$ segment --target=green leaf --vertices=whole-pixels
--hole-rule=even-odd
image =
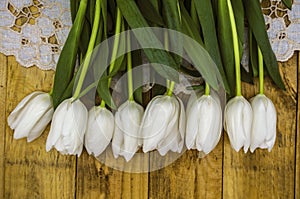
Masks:
[[[94,0],[89,0],[88,3],[87,11],[86,16],[86,17],[90,24],[93,24],[95,11],[95,7],[96,1]]]
[[[142,65],[143,63],[142,57],[141,50],[136,50],[131,52],[132,56],[132,63],[133,67],[136,67]],[[143,104],[143,87],[140,87],[134,91],[134,97],[137,102],[141,104]],[[143,82],[143,75],[141,70],[137,70],[138,74],[134,76],[133,83],[134,86],[135,84],[135,82]]]
[[[253,78],[251,73],[246,71],[243,66],[242,68],[241,66],[241,80],[245,82],[251,84],[255,84],[253,82]]]
[[[258,45],[260,48],[262,52],[265,64],[265,65],[270,76],[279,88],[284,89],[285,89],[285,87],[280,75],[280,74],[277,61],[274,53],[272,50],[266,30],[265,23],[262,13],[259,1],[257,0],[243,0],[244,5],[250,29],[251,29],[256,40]]]
[[[159,13],[160,7],[160,0],[150,0],[148,1],[152,4],[156,11],[157,12]]]
[[[245,17],[243,4],[241,0],[231,0],[232,2],[232,6],[234,14],[236,25],[239,42],[239,46],[240,56],[241,58],[243,53],[244,35],[244,31],[245,27],[244,20]]]
[[[203,42],[198,29],[196,28],[197,26],[188,13],[184,6],[184,5],[183,1],[180,1],[180,5],[182,20],[182,32],[187,35],[194,39],[196,41],[201,45],[204,46]]]
[[[115,35],[115,39],[116,37],[120,37],[119,40],[118,47],[118,51],[121,52],[125,52],[126,44],[126,39],[125,34],[118,34],[120,35]],[[113,71],[112,69],[111,74],[115,74],[119,71],[121,67],[125,56],[123,55],[121,55],[121,56],[117,58],[114,62],[115,62],[114,64]],[[125,31],[125,28],[124,21],[122,18],[121,27],[121,32]]]
[[[249,31],[249,40],[250,62],[253,73],[253,76],[256,77],[258,76],[258,51],[257,47],[258,49],[257,43],[254,38],[252,33],[250,29]]]
[[[104,35],[103,33],[104,39],[107,39],[107,14],[108,16],[107,9],[107,0],[101,0],[101,8],[102,18],[100,19],[103,19],[103,29]]]
[[[196,69],[200,72],[202,76],[205,80],[213,89],[218,90],[221,85],[224,89],[224,83],[221,76],[219,71],[215,63],[207,51],[197,42],[191,38],[187,36],[183,39],[184,45],[184,49],[189,57],[191,62]]]
[[[176,31],[181,33],[182,31],[181,19],[181,15],[179,7],[179,3],[178,0],[164,0],[163,2],[162,0],[163,18],[168,29],[176,30]],[[173,57],[177,64],[180,65],[182,61],[183,49],[183,45],[181,36],[175,32],[173,33],[175,34],[169,34],[167,40],[167,41],[170,40],[169,45],[171,45],[166,48],[175,49],[179,52],[179,55],[173,55]]]
[[[210,0],[206,0],[200,1],[195,0],[194,3],[202,29],[204,40],[205,48],[209,53],[216,64],[222,77],[225,86],[225,90],[230,94],[230,90],[225,73],[223,68],[221,56],[218,43],[217,35],[215,27],[215,23],[213,13],[211,2]]]
[[[191,70],[183,66],[181,66],[180,69],[180,71],[184,73],[193,77],[201,77],[201,74],[197,71],[199,70]]]
[[[119,7],[124,17],[129,25],[132,29],[139,28],[148,27],[148,25],[137,6],[134,0],[117,0],[118,7]],[[166,52],[161,50],[153,49],[143,49],[146,55],[151,63],[159,63],[174,68],[175,70],[179,68],[171,56]],[[142,46],[153,46],[154,43],[157,46],[161,46],[162,49],[163,47],[162,45],[155,35],[150,29],[145,29],[144,34],[134,34]],[[178,74],[173,70],[168,69],[168,67],[163,67],[155,64],[154,68],[158,73],[167,79],[178,82]]]
[[[70,3],[70,7],[71,13],[72,23],[74,23],[76,16],[79,6],[80,0],[71,0]]]
[[[61,53],[57,64],[55,76],[52,97],[53,95],[53,102],[55,109],[61,102],[62,96],[69,84],[72,79],[74,70],[80,37],[81,32],[83,27],[84,19],[85,14],[87,6],[87,0],[81,0],[79,8],[73,25],[70,31],[67,39]]]
[[[105,102],[108,106],[114,110],[116,109],[116,106],[112,98],[112,96],[109,89],[108,80],[110,77],[103,75],[105,76],[101,78],[98,85],[97,90],[97,91],[101,97]]]
[[[233,45],[231,27],[229,17],[227,1],[225,0],[219,0],[218,3],[217,23],[218,31],[217,29],[218,34],[220,51],[221,53],[223,64],[230,89],[230,94],[233,95],[235,90],[235,77],[234,58]]]
[[[158,11],[149,0],[136,0],[137,4],[141,12],[145,18],[146,19],[154,24],[156,24],[160,26],[164,26],[164,23],[162,18],[159,12]]]
[[[90,24],[86,18],[85,18],[82,30],[80,37],[79,46],[81,54],[82,52],[81,56],[84,57],[85,57],[87,50],[90,38],[91,31],[91,27]]]
[[[282,0],[282,1],[287,8],[291,10],[292,8],[292,0]]]

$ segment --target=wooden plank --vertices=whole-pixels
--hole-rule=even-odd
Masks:
[[[198,151],[194,150],[184,152],[182,156],[170,165],[158,170],[150,172],[149,191],[149,198],[203,198],[210,199],[221,198],[222,188],[222,152],[223,138],[217,146],[210,154],[204,157]],[[156,153],[151,153],[150,160],[150,171],[158,167],[158,163],[162,167],[168,163],[168,157],[162,157]]]
[[[73,198],[75,194],[76,157],[58,155],[57,151],[52,151],[46,154],[45,144],[49,128],[47,130],[40,138],[28,144],[25,139],[19,140],[13,140],[13,133],[8,126],[6,128],[5,145],[5,180],[4,178],[5,186],[5,198]],[[42,71],[35,67],[27,69],[18,65],[14,57],[8,57],[7,80],[7,90],[6,117],[16,107],[20,100],[30,93],[36,90],[50,91],[52,84],[54,71]]]
[[[295,143],[296,121],[296,102],[297,80],[297,56],[294,56],[291,60],[281,65],[282,74],[286,85],[287,91],[283,91],[276,88],[274,84],[267,78],[265,81],[265,93],[273,102],[277,110],[277,139],[273,149],[270,154],[267,150],[256,150],[252,155],[249,151],[246,155],[241,151],[237,154],[230,146],[227,136],[225,136],[224,149],[224,160],[223,199],[229,199],[252,198],[261,198],[265,199],[272,198],[294,198],[294,180],[295,158]],[[258,92],[258,82],[256,81],[254,86],[243,83],[243,90],[247,99],[251,98],[254,94]]]
[[[296,164],[295,181],[295,197],[293,198],[300,198],[300,106],[299,102],[300,96],[300,61],[299,56],[300,58],[300,54],[298,51],[298,78],[297,76],[298,82],[296,83],[298,83],[297,87],[298,89],[297,96],[298,101],[297,102],[297,134],[296,139],[297,137],[296,144]]]
[[[94,199],[95,198],[137,198],[146,199],[148,195],[148,173],[133,173],[123,172],[112,168],[112,163],[110,163],[100,162],[95,158],[93,156],[89,156],[85,151],[78,160],[77,181],[77,191],[76,198]],[[118,164],[122,169],[123,162]]]
[[[130,162],[126,163],[122,157],[115,160],[112,154],[111,147],[110,145],[103,155],[97,158],[90,156],[84,151],[82,155],[78,160],[77,169],[77,187],[76,198],[88,198],[92,199],[97,198],[140,198],[138,199],[148,198],[148,176],[149,156],[140,153],[135,155]],[[149,95],[147,92],[143,97],[146,104],[149,100]]]
[[[0,110],[2,110],[2,114],[0,114],[0,133],[1,131],[0,138],[0,197],[3,198],[4,198],[4,170],[5,172],[4,164],[5,152],[4,154],[5,134],[6,118],[4,112],[5,114],[6,106],[6,92],[7,72],[7,57],[2,54],[0,54],[0,66],[1,64],[0,71]]]

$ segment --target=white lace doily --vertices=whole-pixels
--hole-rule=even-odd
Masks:
[[[276,0],[263,0],[262,5],[267,5],[262,8],[264,14],[267,27],[268,31],[268,34],[273,50],[275,53],[278,61],[286,61],[293,55],[295,50],[300,50],[300,0],[294,0],[293,3],[292,10],[288,10],[280,1]]]
[[[55,69],[56,64],[61,50],[72,24],[71,20],[69,0],[1,0],[5,2],[0,4],[0,51],[6,55],[14,55],[19,63],[26,68],[34,65],[44,70]],[[263,9],[268,30],[268,34],[274,51],[277,57],[278,61],[287,61],[293,54],[295,50],[300,50],[300,19],[300,0],[294,0],[291,12],[278,0],[262,0]]]
[[[0,9],[0,51],[6,55],[14,55],[16,59],[22,66],[29,67],[35,65],[44,70],[55,69],[56,64],[61,50],[72,24],[70,13],[70,9],[69,0],[1,0]]]

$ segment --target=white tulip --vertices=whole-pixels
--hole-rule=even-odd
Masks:
[[[87,130],[85,136],[85,147],[88,153],[92,154],[96,157],[98,156],[106,149],[110,142],[112,138],[114,130],[114,117],[112,113],[104,107],[103,107],[96,106],[91,109],[90,108],[89,114]]]
[[[247,152],[250,145],[250,137],[252,121],[252,109],[250,104],[244,97],[240,96],[236,96],[228,102],[225,108],[225,125],[224,127],[228,134],[231,145],[237,153],[244,145],[244,150],[245,154]]]
[[[57,108],[54,113],[49,135],[48,136],[46,144],[46,150],[50,151],[54,146],[61,154],[76,155],[76,153],[79,157],[82,151],[84,135],[87,127],[88,112],[86,108],[83,103],[79,100],[73,101],[73,97],[62,102]]]
[[[127,101],[121,105],[118,109],[115,115],[115,129],[113,138],[112,143],[112,151],[116,159],[119,155],[124,156],[125,160],[128,161],[134,156],[139,147],[139,138],[140,140],[139,130],[144,111],[142,106],[133,101]]]
[[[274,105],[271,100],[264,95],[262,94],[258,94],[250,100],[253,111],[253,119],[251,137],[250,151],[252,152],[258,147],[263,149],[267,148],[270,152],[273,147],[275,142],[276,136],[276,110]]]
[[[22,138],[27,137],[27,141],[30,142],[39,137],[45,129],[48,124],[51,120],[53,115],[54,110],[51,96],[47,93],[36,91],[25,97],[17,106],[11,113],[8,118],[8,124],[10,128],[15,130],[14,135],[14,139],[18,139]]]
[[[202,151],[206,154],[213,150],[218,143],[221,136],[222,130],[222,111],[219,99],[217,95],[204,95],[197,99],[190,99],[193,101],[188,103],[187,121],[186,128],[186,145],[188,149],[197,149],[198,151]]]
[[[165,155],[169,150],[180,153],[182,150],[184,142],[185,126],[185,115],[184,106],[181,100],[173,96],[157,96],[151,100],[146,109],[143,118],[140,129],[143,140],[143,151],[146,152],[156,149],[161,155]]]

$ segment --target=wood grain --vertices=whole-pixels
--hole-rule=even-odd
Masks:
[[[119,161],[117,166],[121,171],[109,167],[106,165],[113,165],[107,162],[105,166],[105,161],[100,162],[92,156],[89,156],[85,151],[78,161],[77,172],[77,191],[76,198],[84,198],[88,199],[101,198],[131,198],[144,199],[148,198],[148,173],[135,173],[121,172],[129,168],[125,168],[130,163],[125,163],[125,161]],[[136,163],[134,167],[139,167]],[[109,160],[111,160],[112,156]]]
[[[267,78],[265,82],[265,94],[274,102],[277,112],[277,139],[273,149],[270,153],[265,150],[256,150],[252,155],[249,151],[246,155],[241,151],[238,153],[234,152],[230,146],[227,136],[225,136],[224,151],[224,171],[223,180],[224,184],[223,191],[223,198],[228,199],[251,198],[261,198],[265,199],[272,198],[294,198],[294,180],[295,158],[295,143],[296,121],[296,100],[292,94],[296,91],[297,85],[297,71],[297,56],[295,56],[286,63],[282,64],[282,74],[288,91],[283,91],[276,88],[272,82]],[[243,84],[243,92],[248,99],[253,96],[258,92],[258,82],[255,80],[255,86]]]
[[[5,139],[6,117],[5,113],[6,107],[6,92],[7,72],[7,57],[2,54],[0,54],[0,65],[1,63],[0,72],[0,110],[2,110],[2,114],[0,114],[0,137],[0,186],[0,197],[4,199],[4,183],[5,185],[4,176],[5,167],[4,164],[4,160],[5,152],[4,154]]]
[[[159,198],[206,198],[208,199],[221,198],[222,188],[222,147],[223,143],[221,140],[217,147],[208,155],[204,157],[202,154],[195,150],[187,151],[178,159],[170,165],[162,169],[150,172],[149,187],[149,197],[154,199]],[[158,162],[163,165],[167,163],[166,157],[161,158],[160,154],[154,153],[150,157],[150,169],[154,169],[154,164],[156,168]]]
[[[300,198],[300,105],[298,100],[297,102],[297,121],[296,142],[296,159],[295,184],[295,199],[296,199]],[[300,75],[300,53],[298,52],[298,71],[297,92],[297,98],[299,101],[300,97],[300,79],[299,81]]]
[[[73,156],[64,156],[54,151],[45,153],[45,144],[49,128],[40,138],[31,143],[27,143],[25,139],[19,140],[13,140],[13,133],[7,126],[6,118],[24,96],[36,90],[50,91],[54,72],[48,71],[42,71],[34,67],[27,69],[17,64],[14,58],[0,55],[0,109],[2,110],[0,126],[1,131],[0,144],[0,198],[92,198],[222,198],[226,199],[245,198],[300,198],[300,105],[298,101],[300,93],[300,62],[296,54],[287,62],[281,64],[281,70],[286,87],[286,91],[282,91],[276,88],[268,78],[265,86],[266,94],[274,103],[278,112],[277,139],[275,145],[271,153],[260,149],[252,153],[234,152],[230,146],[226,133],[217,147],[212,153],[205,157],[193,150],[186,152],[174,162],[162,169],[153,171],[157,164],[164,166],[171,159],[167,158],[161,158],[153,152],[146,158],[141,158],[134,162],[135,168],[148,169],[150,173],[133,173],[123,172],[109,167],[110,163],[104,161],[100,162],[85,152],[78,159]],[[258,84],[256,80],[255,86],[243,84],[243,92],[248,99],[258,92]],[[118,168],[130,170],[131,164],[126,164],[122,161],[117,161]],[[111,153],[105,153],[105,161],[109,160]]]
[[[29,144],[25,139],[19,140],[14,140],[12,132],[9,127],[6,127],[5,142],[5,157],[4,161],[5,169],[4,177],[5,187],[5,198],[72,198],[75,194],[75,179],[76,169],[75,158],[70,156],[63,156],[54,151],[46,153],[45,148],[45,144],[48,130],[38,139]],[[40,90],[49,91],[52,86],[53,75],[53,71],[42,71],[34,67],[27,69],[18,65],[13,57],[8,57],[7,78],[7,90],[6,117],[13,110],[23,97],[36,90]]]

